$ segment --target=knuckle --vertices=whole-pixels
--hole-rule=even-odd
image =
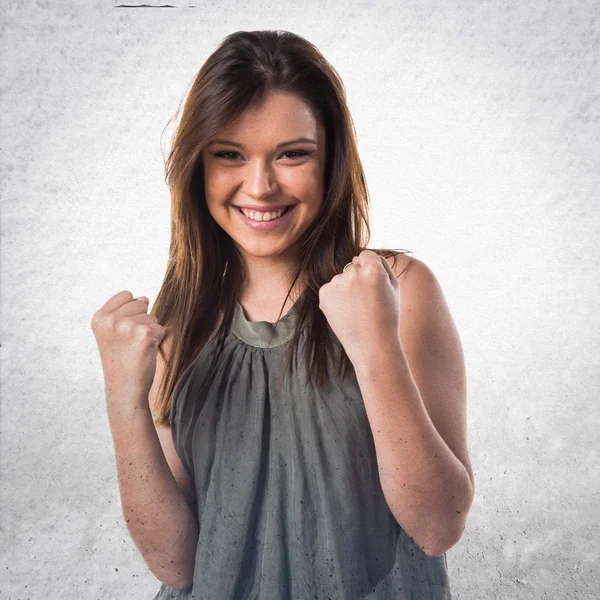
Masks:
[[[381,276],[382,272],[378,265],[372,264],[370,263],[363,266],[363,271],[365,275],[371,278],[375,279]]]
[[[146,324],[141,324],[137,326],[138,335],[139,335],[141,339],[146,340],[152,337],[154,337],[152,328],[150,325]]]
[[[104,330],[111,327],[111,315],[100,312],[96,312],[92,320],[93,328],[96,330]]]
[[[133,323],[129,319],[119,318],[111,315],[110,324],[110,329],[120,335],[126,336],[130,334],[133,328]]]

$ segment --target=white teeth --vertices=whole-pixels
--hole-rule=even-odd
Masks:
[[[256,221],[269,221],[280,217],[284,213],[287,207],[276,212],[266,212],[264,213],[256,211],[249,211],[243,208],[240,208],[241,211],[246,217]]]

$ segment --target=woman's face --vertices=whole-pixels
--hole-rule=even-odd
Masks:
[[[325,143],[325,131],[307,104],[299,97],[290,93],[270,92],[261,104],[250,109],[211,140],[202,153],[205,176],[205,191],[208,208],[215,221],[232,239],[245,258],[287,257],[295,261],[298,257],[293,248],[295,243],[312,224],[322,204],[324,191]],[[281,209],[287,210],[279,217]]]

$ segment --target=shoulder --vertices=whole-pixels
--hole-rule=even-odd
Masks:
[[[403,254],[399,254],[385,258],[387,261],[401,286],[401,290],[406,294],[415,294],[423,299],[435,300],[443,298],[443,293],[439,282],[431,268],[422,260]]]
[[[412,262],[416,261],[421,262],[411,256],[401,253],[399,253],[385,258],[388,263],[392,269],[397,279],[405,272]]]
[[[424,261],[403,255],[396,257],[396,264],[392,265],[394,256],[387,259],[399,283],[400,320],[399,331],[402,344],[408,354],[420,355],[430,361],[436,358],[445,363],[442,368],[448,368],[457,372],[462,372],[464,368],[463,364],[462,347],[457,329],[442,287],[432,269]]]

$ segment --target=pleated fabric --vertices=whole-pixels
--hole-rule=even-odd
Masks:
[[[163,584],[153,600],[392,600],[451,600],[446,556],[429,557],[412,541],[392,515],[381,488],[372,433],[356,378],[332,381],[319,388],[305,383],[304,358],[307,331],[304,327],[289,371],[284,359],[298,319],[298,302],[276,323],[248,321],[239,302],[217,371],[210,381],[205,381],[217,338],[213,335],[177,383],[172,399],[171,426],[175,447],[196,488],[199,531],[193,585],[184,591]],[[339,360],[342,348],[336,338],[336,353],[328,361]]]

